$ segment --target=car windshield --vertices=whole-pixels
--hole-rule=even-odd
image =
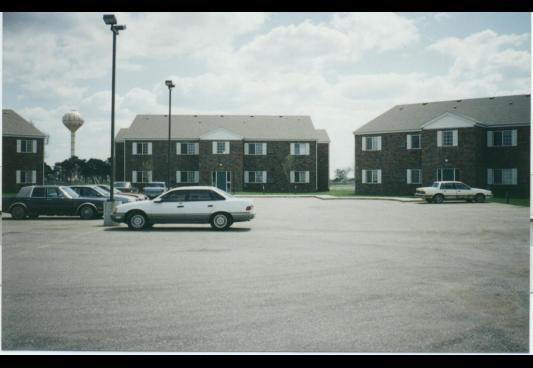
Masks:
[[[219,188],[215,188],[215,192],[216,191],[220,193],[229,198],[234,198],[234,196],[227,192]]]
[[[147,186],[150,187],[159,187],[163,188],[165,187],[165,183],[161,182],[151,182],[153,183],[148,183]]]
[[[118,187],[128,187],[128,182],[115,182],[114,185]]]
[[[77,198],[79,197],[78,193],[77,193],[72,189],[68,187],[62,186],[60,187],[59,187],[63,192],[67,194],[68,197],[73,198]]]
[[[439,182],[434,182],[432,185],[432,187],[438,188],[439,186]]]
[[[95,187],[90,187],[92,188],[99,193],[104,196],[109,196],[110,194],[111,193],[107,190],[97,186],[93,186]]]

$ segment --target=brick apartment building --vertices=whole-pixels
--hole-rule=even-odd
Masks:
[[[413,195],[417,186],[427,186],[437,180],[460,180],[471,186],[490,189],[497,196],[529,197],[530,187],[530,95],[505,96],[411,104],[396,106],[354,131],[355,143],[355,193],[374,195]]]
[[[308,192],[329,190],[329,139],[325,130],[315,129],[309,116],[197,115],[172,115],[170,158],[171,186],[200,185],[213,185],[230,192],[250,191],[255,192]],[[115,151],[115,177],[117,181],[130,181],[140,189],[148,181],[167,181],[168,115],[138,115],[129,128],[121,129],[116,136]]]
[[[40,131],[32,124],[23,118],[14,111],[9,109],[3,109],[2,124],[2,149],[3,153],[2,160],[2,193],[16,193],[22,186],[34,184],[43,184],[44,178],[44,146],[46,142],[46,135]]]

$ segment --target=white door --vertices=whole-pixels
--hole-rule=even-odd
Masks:
[[[178,223],[184,221],[186,214],[185,205],[185,201],[189,192],[185,190],[181,190],[177,191],[172,191],[161,197],[161,202],[152,202],[150,207],[149,214],[148,214],[155,223]]]

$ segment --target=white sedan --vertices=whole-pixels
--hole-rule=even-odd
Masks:
[[[151,200],[137,201],[117,206],[111,215],[113,221],[126,223],[131,230],[140,230],[150,227],[155,224],[168,223],[210,223],[214,230],[226,230],[235,222],[249,221],[255,217],[253,201],[249,200],[236,198],[230,194],[215,187],[205,186],[192,186],[172,189]]]
[[[416,189],[415,196],[423,198],[429,203],[433,202],[436,203],[441,203],[445,200],[465,200],[469,202],[475,201],[476,202],[484,202],[486,198],[492,197],[492,192],[489,190],[473,188],[459,181],[435,181],[431,187],[421,187]]]

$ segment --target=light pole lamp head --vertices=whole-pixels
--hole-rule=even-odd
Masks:
[[[167,80],[166,79],[165,84],[169,89],[171,88],[174,88],[175,86],[172,81],[173,80]]]
[[[114,14],[105,14],[104,16],[103,14],[103,19],[106,25],[113,25],[117,24],[117,20]]]

